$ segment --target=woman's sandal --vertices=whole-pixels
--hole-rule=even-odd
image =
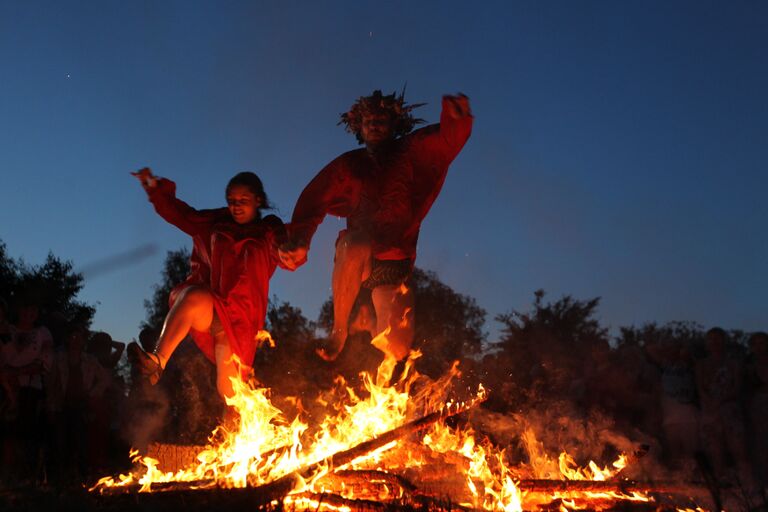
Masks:
[[[156,385],[162,374],[163,370],[158,355],[154,353],[147,353],[136,343],[131,343],[128,347],[128,356],[130,361],[139,371],[139,373],[147,379],[151,385]]]

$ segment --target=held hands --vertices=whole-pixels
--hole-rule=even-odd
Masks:
[[[454,96],[448,95],[444,96],[446,103],[447,112],[452,119],[460,119],[471,115],[471,110],[469,104],[469,98],[465,95],[461,93]]]
[[[285,267],[290,270],[294,270],[306,262],[308,250],[306,247],[298,247],[288,248],[287,245],[282,245],[278,250],[278,256]]]
[[[150,168],[146,167],[136,172],[132,172],[131,175],[135,176],[140,182],[143,188],[147,191],[154,188],[157,184],[157,177],[151,173]]]

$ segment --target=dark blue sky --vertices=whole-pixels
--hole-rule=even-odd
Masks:
[[[529,307],[535,289],[544,288],[550,296],[603,297],[599,318],[611,328],[650,321],[689,320],[751,330],[768,328],[766,163],[768,151],[768,6],[765,2],[555,2],[274,2],[0,1],[0,236],[12,256],[40,264],[49,250],[80,268],[151,243],[158,249],[152,256],[88,279],[81,298],[99,306],[94,326],[120,339],[134,338],[166,253],[188,243],[187,237],[157,217],[129,172],[146,165],[178,182],[179,196],[198,208],[224,205],[224,184],[239,170],[258,172],[281,216],[287,219],[302,188],[325,163],[357,143],[335,123],[356,97],[380,88],[389,93],[407,84],[409,101],[430,103],[418,111],[428,121],[438,120],[441,94],[462,91],[471,97],[476,123],[472,137],[451,168],[442,193],[422,227],[417,265],[434,271],[455,290],[475,297],[490,315]],[[315,317],[329,290],[333,241],[342,221],[329,217],[315,238],[309,264],[293,274],[277,272],[271,291]]]

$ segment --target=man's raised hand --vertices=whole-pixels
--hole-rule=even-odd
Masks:
[[[465,95],[461,93],[454,96],[448,95],[444,96],[448,110],[448,114],[454,119],[459,119],[471,115],[471,112],[469,104],[469,98]]]

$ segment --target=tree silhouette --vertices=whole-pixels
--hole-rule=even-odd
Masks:
[[[689,346],[694,346],[703,343],[704,335],[704,328],[697,323],[691,322],[673,321],[660,326],[654,322],[646,324],[639,328],[633,327],[621,327],[617,342],[619,346],[641,346],[656,345],[661,343],[673,341]]]
[[[533,311],[526,313],[522,313],[514,310],[509,313],[497,315],[495,319],[503,325],[501,342],[502,349],[507,349],[511,343],[514,347],[509,347],[517,351],[520,339],[529,337],[531,333],[545,331],[558,342],[569,345],[583,345],[596,341],[608,341],[607,329],[601,327],[598,320],[594,316],[600,301],[599,297],[584,301],[573,299],[569,294],[554,302],[544,303],[543,299],[545,294],[544,290],[537,290],[534,295]]]
[[[177,285],[185,280],[190,272],[190,253],[188,248],[184,247],[167,253],[162,272],[162,280],[160,284],[154,285],[152,300],[144,300],[144,305],[147,312],[146,320],[141,324],[141,329],[149,327],[159,333],[169,309],[169,298],[171,290]]]
[[[16,262],[7,255],[6,246],[1,240],[0,243],[0,296],[6,299],[10,299],[12,293],[17,280],[18,266]]]
[[[584,361],[589,359],[593,347],[608,349],[608,333],[594,317],[600,299],[577,300],[568,295],[554,302],[544,302],[544,290],[537,290],[535,294],[532,311],[526,312],[513,311],[494,317],[503,326],[500,340],[494,344],[500,350],[493,362],[497,369],[488,373],[489,385],[492,389],[504,389],[506,405],[530,399],[540,399],[552,392],[564,392],[567,383],[574,376],[581,374]]]
[[[30,265],[22,261],[18,261],[8,256],[5,244],[0,240],[0,295],[11,302],[22,300],[32,300],[39,306],[42,318],[56,316],[58,322],[77,322],[89,326],[95,313],[94,307],[76,298],[84,284],[83,275],[73,271],[73,264],[68,261],[62,261],[52,253],[48,254],[43,265]]]
[[[415,297],[415,334],[414,347],[420,349],[424,355],[418,367],[422,371],[434,377],[441,375],[449,368],[453,361],[477,357],[482,351],[487,334],[484,330],[486,311],[478,305],[475,298],[457,292],[442,282],[434,272],[416,268],[411,276],[410,285]]]
[[[254,367],[257,378],[270,388],[276,388],[282,394],[295,396],[302,395],[308,389],[317,390],[317,379],[316,370],[319,366],[319,359],[313,349],[315,323],[307,319],[300,309],[280,300],[273,295],[268,306],[266,328],[270,333],[274,341],[274,346],[262,346],[256,355]]]

